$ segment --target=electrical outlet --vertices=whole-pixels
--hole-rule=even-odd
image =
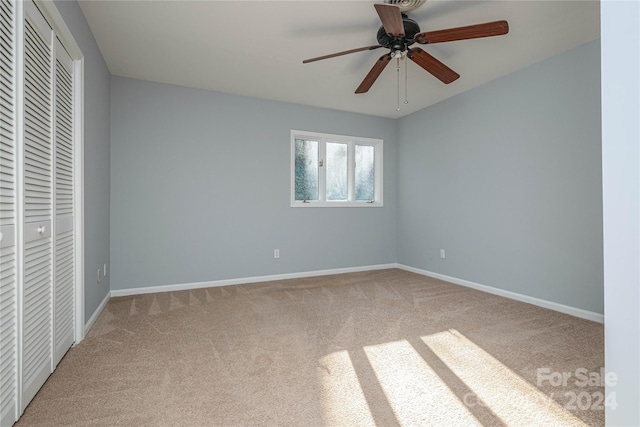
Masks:
[[[446,258],[446,254],[445,249],[440,249],[440,257],[441,259],[445,259]]]
[[[279,259],[280,257],[280,253],[279,249],[274,249],[274,254],[273,252],[274,259]]]
[[[107,275],[107,265],[106,262],[103,266],[103,277],[105,277],[106,279]]]
[[[98,273],[97,280],[98,283],[101,283],[102,277],[102,273],[101,269],[98,269]]]

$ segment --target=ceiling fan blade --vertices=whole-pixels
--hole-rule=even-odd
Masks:
[[[387,4],[375,4],[374,6],[387,33],[394,37],[404,35],[404,26],[402,16],[400,9],[397,5]]]
[[[413,48],[408,50],[407,56],[414,62],[427,71],[446,84],[451,83],[459,78],[461,76],[434,57],[429,54],[421,48]]]
[[[428,44],[486,37],[508,34],[509,29],[508,22],[504,20],[467,26],[435,31],[423,32],[416,35],[415,39],[419,44]]]
[[[374,45],[360,48],[352,49],[345,51],[340,52],[326,55],[309,59],[304,60],[303,63],[308,63],[326,59],[335,57],[349,54],[369,50],[374,50],[383,46],[378,45]]]
[[[379,58],[362,82],[355,92],[356,94],[365,93],[369,90],[379,76],[390,61],[392,59],[391,54],[385,54]]]

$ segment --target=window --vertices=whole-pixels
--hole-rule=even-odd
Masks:
[[[291,207],[379,207],[383,205],[382,190],[383,140],[326,134],[292,130],[291,135]]]

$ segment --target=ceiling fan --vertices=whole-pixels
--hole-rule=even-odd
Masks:
[[[357,94],[366,93],[371,87],[390,61],[394,58],[405,56],[446,84],[452,83],[461,76],[440,61],[419,47],[409,48],[415,43],[428,44],[487,37],[507,34],[509,29],[507,21],[503,20],[442,30],[421,32],[418,23],[403,13],[397,4],[374,4],[382,24],[377,33],[378,44],[344,51],[304,60],[303,64],[358,52],[377,49],[382,47],[389,49],[389,52],[380,57],[355,92]]]

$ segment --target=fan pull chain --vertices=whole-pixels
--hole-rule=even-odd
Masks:
[[[400,57],[398,56],[396,57],[397,63],[396,69],[397,73],[397,107],[396,111],[400,111]]]
[[[405,72],[405,97],[404,104],[408,104],[408,61],[405,60],[405,68],[404,66]]]

